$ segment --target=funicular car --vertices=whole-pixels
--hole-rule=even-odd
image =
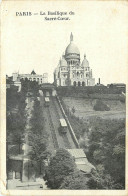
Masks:
[[[44,98],[45,104],[44,102],[45,107],[49,107],[50,102],[49,97],[45,97],[45,100]]]
[[[59,129],[60,133],[66,133],[67,131],[67,124],[65,120],[66,119],[60,119],[59,122],[60,120],[60,124]]]

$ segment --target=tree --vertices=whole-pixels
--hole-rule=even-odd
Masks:
[[[46,173],[44,179],[47,180],[47,185],[52,189],[58,189],[61,185],[62,181],[63,183],[64,178],[71,174],[71,173],[75,171],[76,167],[76,165],[73,158],[70,154],[69,152],[64,149],[58,149],[55,156],[51,158],[50,163],[46,170]]]
[[[32,160],[36,170],[39,175],[42,173],[43,173],[45,163],[44,162],[50,156],[50,152],[47,150],[48,144],[48,134],[44,128],[44,121],[42,109],[40,106],[40,102],[35,98],[32,112],[32,116],[30,120],[30,124],[31,124],[30,130],[28,134],[29,147],[30,146],[31,146],[31,150],[30,155],[31,160]]]
[[[104,168],[101,164],[99,167],[100,167],[100,171],[96,170],[98,171],[92,170],[91,174],[91,178],[90,176],[88,183],[87,181],[87,184],[90,190],[91,189],[95,189],[93,190],[98,189],[114,189],[114,181],[109,174],[104,175],[106,174],[104,172]]]
[[[42,110],[40,106],[40,102],[36,99],[35,99],[33,108],[31,120],[30,119],[31,126],[31,130],[35,135],[35,133],[37,134],[44,135],[42,136],[47,135],[47,133],[44,129],[44,120]]]
[[[60,187],[58,188],[62,189],[77,190],[83,190],[88,189],[87,182],[87,178],[85,178],[83,174],[78,170],[75,171],[68,176],[64,178],[64,179]]]
[[[11,88],[7,88],[6,91],[6,100],[7,106],[6,104],[7,110],[7,112],[12,110],[12,109],[16,108],[17,105],[20,97],[19,98],[19,93],[17,92],[18,90],[16,86],[11,86]]]
[[[93,108],[95,111],[109,111],[110,110],[109,105],[108,107],[105,103],[104,104],[102,100],[97,100],[96,103]]]
[[[47,150],[48,144],[48,140],[46,136],[44,135],[41,139],[40,135],[34,134],[31,132],[30,131],[28,138],[29,142],[29,146],[31,146],[31,151],[29,153],[31,159],[35,167],[35,170],[37,170],[37,173],[41,174],[45,165],[45,160],[47,160],[50,155],[51,155],[49,151]]]
[[[25,94],[28,92],[32,92],[33,94],[33,96],[37,96],[39,91],[39,86],[37,81],[31,81],[26,78],[24,79],[26,80],[22,79],[21,80],[21,84],[22,86],[21,91]]]
[[[12,143],[13,144],[18,144],[19,148],[19,154],[20,152],[20,145],[23,141],[22,142],[24,132],[25,130],[26,121],[25,110],[26,105],[25,102],[25,98],[21,93],[21,96],[20,97],[18,93],[16,101],[17,106],[17,110],[15,111],[14,105],[12,108],[12,102],[11,100],[9,104],[8,102],[8,106],[11,106],[11,110],[9,109],[10,107],[7,108],[7,118],[6,116],[7,120],[6,122],[7,130],[7,141]],[[10,97],[10,99],[13,99],[13,97]]]
[[[100,164],[102,164],[104,168],[104,173],[103,175],[104,183],[96,186],[100,188],[98,189],[103,188],[107,187],[108,185],[104,184],[109,180],[108,174],[109,175],[113,182],[112,188],[113,187],[117,189],[123,189],[125,185],[125,123],[124,119],[122,120],[113,120],[93,119],[90,123],[92,127],[90,131],[89,138],[89,146],[87,154],[87,156],[90,162],[92,162],[95,166],[96,167]],[[99,173],[99,170],[97,170],[97,173]],[[110,188],[111,190],[111,186],[109,186]]]

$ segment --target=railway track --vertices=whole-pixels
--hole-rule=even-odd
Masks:
[[[55,130],[54,126],[51,115],[49,107],[47,109],[47,113],[49,121],[50,130],[53,142],[54,148],[56,149],[60,148],[59,147],[57,139]]]
[[[61,111],[58,105],[56,98],[52,98],[52,104],[54,108],[54,111],[56,111],[57,118],[59,119],[63,118],[62,112]],[[67,134],[61,134],[62,139],[63,137],[64,144],[65,146],[64,147],[68,149],[72,148],[71,147],[70,143],[68,139]]]

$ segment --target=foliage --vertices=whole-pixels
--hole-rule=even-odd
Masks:
[[[45,133],[44,127],[44,120],[43,116],[42,109],[40,106],[40,102],[36,99],[35,98],[32,114],[32,116],[30,120],[31,126],[31,131],[35,134],[37,134],[42,135],[42,132],[44,132],[43,135],[47,135],[46,131]]]
[[[6,101],[7,105],[6,108],[7,106],[7,111],[9,111],[17,106],[18,102],[20,98],[19,93],[18,94],[16,86],[11,86],[11,88],[7,88],[6,91]]]
[[[125,88],[116,88],[118,87],[109,88],[106,86],[88,86],[82,87],[82,86],[77,87],[71,86],[67,87],[67,86],[65,87],[58,87],[56,88],[57,92],[58,95],[64,97],[86,97],[86,98],[90,97],[90,95],[94,96],[99,95],[102,99],[103,97],[103,95],[107,95],[108,98],[110,93],[110,96],[111,94],[110,98],[114,97],[115,99],[117,96],[117,95],[122,93],[122,91],[125,92]],[[114,96],[111,95],[116,95]],[[118,97],[119,99],[119,96]]]
[[[91,129],[89,135],[89,149],[87,155],[88,158],[90,162],[91,162],[96,166],[100,164],[102,164],[104,168],[104,177],[106,181],[107,175],[109,175],[113,179],[114,183],[114,188],[116,185],[116,189],[121,188],[123,189],[125,185],[125,121],[123,120],[111,120],[95,119],[97,120],[93,120],[89,123],[91,124]],[[119,170],[120,167],[120,172]]]
[[[22,170],[22,161],[17,160],[13,160],[9,159],[7,162],[7,169],[8,171],[12,171],[12,170],[17,172],[21,172]]]
[[[109,174],[105,174],[104,172],[104,168],[103,165],[98,165],[97,168],[99,167],[99,168],[96,172],[94,169],[91,173],[91,177],[90,177],[88,182],[87,183],[87,184],[90,190],[91,189],[114,189],[114,182],[110,175]]]
[[[48,145],[48,135],[44,128],[44,121],[42,109],[40,106],[40,103],[35,97],[34,104],[32,112],[32,116],[30,120],[31,128],[28,134],[28,138],[29,144],[31,147],[30,157],[34,164],[36,171],[38,170],[38,166],[40,168],[38,173],[41,174],[44,167],[44,161],[47,160],[50,155],[50,153],[47,149]]]
[[[87,182],[87,180],[82,173],[83,172],[81,172],[78,170],[75,171],[69,175],[70,176],[65,177],[60,187],[60,189],[64,189],[75,190],[83,190],[88,189]]]
[[[17,89],[15,88],[9,88],[11,89],[7,89],[7,97],[6,95],[7,103],[7,108],[6,117],[7,137],[7,142],[11,143],[12,144],[18,144],[19,146],[19,154],[20,152],[20,144],[22,143],[23,135],[25,130],[26,120],[25,108],[26,106],[25,99],[25,95],[23,93],[17,92]]]
[[[26,78],[25,77],[25,81],[24,79],[21,80],[21,84],[22,86],[21,91],[25,93],[26,94],[28,92],[32,92],[33,94],[33,96],[37,96],[38,95],[39,87],[38,82],[34,81],[31,81]]]
[[[61,185],[65,177],[66,177],[71,174],[71,173],[75,171],[76,167],[73,157],[69,154],[69,152],[64,149],[58,149],[55,156],[51,158],[50,163],[46,170],[45,178],[43,179],[47,180],[47,185],[52,189],[58,189]]]
[[[93,108],[95,111],[109,111],[110,110],[109,105],[108,107],[105,103],[104,104],[102,100],[97,100],[96,103]]]
[[[31,145],[31,150],[29,154],[32,161],[33,161],[35,168],[38,171],[39,170],[39,173],[42,173],[43,169],[45,165],[45,160],[47,161],[51,154],[50,153],[47,149],[48,143],[47,138],[44,134],[44,137],[41,138],[40,135],[37,135],[30,132],[29,136],[28,137],[30,147]],[[39,169],[38,168],[39,166]]]

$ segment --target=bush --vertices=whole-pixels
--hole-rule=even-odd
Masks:
[[[102,100],[97,100],[96,103],[93,108],[95,111],[109,111],[110,110],[109,106],[108,106],[101,101]]]

